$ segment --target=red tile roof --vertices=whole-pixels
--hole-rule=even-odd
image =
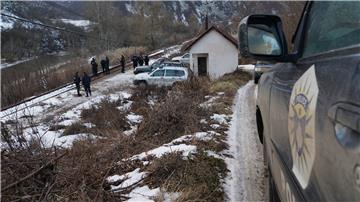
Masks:
[[[188,50],[198,41],[204,36],[212,30],[214,30],[221,34],[223,36],[233,44],[236,46],[237,49],[238,45],[236,38],[235,40],[230,34],[229,34],[225,31],[213,25],[208,29],[199,34],[199,35],[190,41],[189,43],[185,44],[185,47],[181,49],[185,50]]]

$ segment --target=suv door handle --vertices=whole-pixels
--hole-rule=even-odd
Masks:
[[[340,123],[345,126],[357,132],[358,133],[360,133],[360,108],[359,106],[348,103],[341,102],[332,106],[328,111],[328,115],[332,121],[334,121]]]

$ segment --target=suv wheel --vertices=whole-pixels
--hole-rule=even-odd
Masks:
[[[140,81],[139,83],[139,87],[143,88],[147,87],[147,82],[145,81]]]

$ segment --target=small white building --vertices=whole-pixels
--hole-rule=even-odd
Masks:
[[[203,32],[197,37],[187,44],[184,49],[185,51],[189,51],[190,55],[190,69],[198,76],[208,76],[212,79],[216,79],[227,73],[230,73],[237,69],[238,63],[238,56],[237,41],[231,36],[224,31],[219,28],[215,26],[211,26],[209,29]]]

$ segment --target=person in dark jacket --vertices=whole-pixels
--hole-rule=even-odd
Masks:
[[[95,58],[92,58],[91,62],[92,70],[93,75],[96,76],[97,75],[97,71],[99,70],[97,70],[98,64],[96,62]]]
[[[81,80],[78,74],[78,72],[76,72],[73,79],[74,83],[76,86],[78,96],[81,96],[80,91],[80,84]]]
[[[109,63],[109,59],[106,55],[105,62],[106,60],[106,74],[110,74],[110,68]]]
[[[121,55],[120,64],[121,62],[121,72],[124,73],[125,71],[125,59],[124,55]]]
[[[86,97],[88,97],[90,95],[91,97],[91,88],[90,90],[91,79],[87,74],[85,71],[84,74],[82,78],[82,84],[84,87],[86,93]]]
[[[142,56],[143,55],[140,55],[138,60],[139,66],[143,66],[144,62],[144,60]]]
[[[101,62],[100,61],[103,71],[104,75],[106,72],[106,63],[105,59],[102,59]]]
[[[144,61],[146,66],[150,65],[149,64],[149,59],[148,55],[145,55]]]
[[[138,62],[138,57],[135,55],[134,54],[132,58],[133,66],[134,70],[137,66]]]

